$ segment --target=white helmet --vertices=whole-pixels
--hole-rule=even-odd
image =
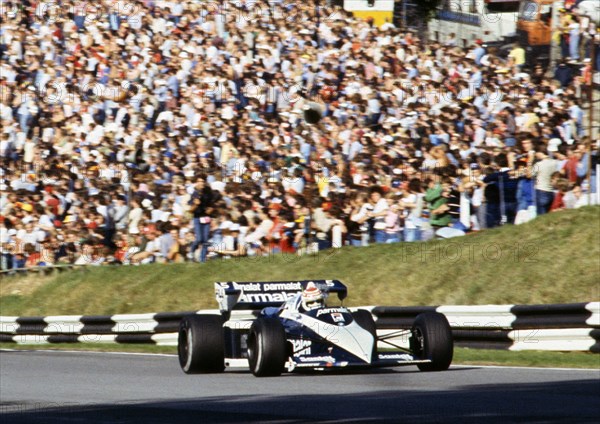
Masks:
[[[324,306],[324,296],[321,290],[311,281],[307,285],[302,294],[302,305],[305,310],[310,310],[319,308]]]

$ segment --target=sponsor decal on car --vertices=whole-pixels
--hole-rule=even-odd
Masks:
[[[317,315],[315,316],[319,317],[320,315],[332,313],[343,313],[348,311],[344,308],[324,308],[317,311]]]
[[[287,291],[291,290],[300,291],[303,289],[301,283],[298,282],[294,283],[289,282],[291,283],[274,283],[264,284],[264,290],[269,291],[278,291],[283,290]]]
[[[234,282],[233,284],[233,288],[237,290],[240,290],[244,292],[249,291],[262,291],[262,289],[261,284],[257,283],[239,284]]]
[[[290,358],[289,358],[285,365],[286,368],[288,372],[292,372],[296,367],[296,363]]]
[[[331,313],[331,317],[334,322],[341,323],[345,322],[345,320],[342,313],[336,312],[335,313]]]
[[[285,302],[290,298],[294,297],[295,293],[287,293],[282,291],[278,293],[248,293],[242,292],[239,299],[240,304],[243,302],[248,303],[258,303]]]
[[[301,291],[302,287],[301,283],[297,282],[268,283],[252,283],[240,284],[233,282],[233,288],[245,292],[261,292],[284,291]]]
[[[317,356],[315,357],[299,357],[298,359],[302,362],[328,362],[332,363],[335,362],[335,358],[331,356]]]
[[[294,339],[289,341],[292,343],[293,348],[294,356],[306,355],[310,355],[312,342],[309,340]]]
[[[404,360],[409,361],[414,359],[412,355],[406,354],[379,354],[379,359],[381,360],[385,359],[396,360]]]

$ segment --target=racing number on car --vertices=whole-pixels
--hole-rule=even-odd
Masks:
[[[313,331],[318,334],[326,340],[334,343],[339,342],[335,336],[339,330],[338,326],[326,323],[319,321],[317,321],[312,323],[309,327]]]

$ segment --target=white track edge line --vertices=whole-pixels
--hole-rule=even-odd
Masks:
[[[600,372],[600,369],[580,368],[570,368],[548,367],[534,367],[522,366],[518,366],[486,365],[480,365],[472,364],[474,365],[464,364],[457,364],[455,365],[451,365],[451,368],[474,368],[507,369],[516,369],[523,370],[521,369],[536,370],[541,370],[564,371],[595,371]]]
[[[0,352],[18,352],[22,351],[29,352],[58,353],[75,353],[98,354],[117,355],[140,356],[172,357],[176,357],[179,355],[173,354],[150,353],[128,352],[104,352],[98,351],[76,350],[41,349],[0,349]],[[457,364],[455,365],[451,365],[452,368],[474,368],[522,369],[541,370],[564,371],[600,371],[600,369],[580,368],[568,368],[546,367],[509,366],[491,365],[481,365]]]
[[[151,353],[131,352],[96,351],[84,350],[72,350],[50,349],[10,349],[2,348],[0,352],[31,352],[54,353],[76,353],[95,354],[118,355],[141,356],[171,357],[178,357],[178,355],[174,354]]]

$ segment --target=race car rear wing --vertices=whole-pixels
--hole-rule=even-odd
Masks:
[[[336,293],[341,301],[347,297],[347,289],[345,285],[337,280],[304,280],[302,281],[247,282],[219,282],[215,283],[215,292],[217,301],[221,312],[228,312],[235,309],[258,310],[267,307],[279,307],[288,299],[303,290],[310,281],[311,281],[325,293]]]

